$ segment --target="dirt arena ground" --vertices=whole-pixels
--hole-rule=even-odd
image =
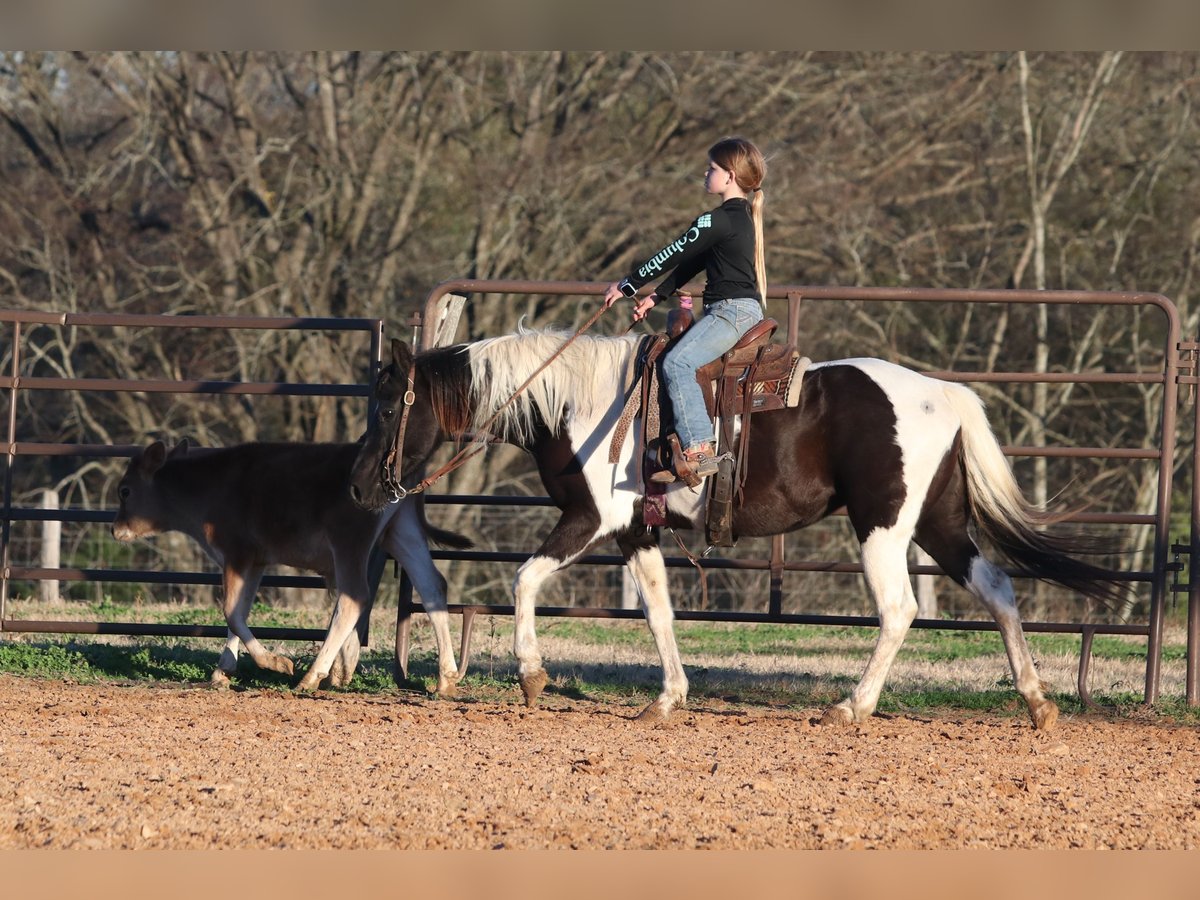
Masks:
[[[0,675],[0,739],[5,777],[0,785],[0,848],[901,848],[1187,848],[1200,847],[1200,728],[1066,715],[1051,734],[1033,732],[1026,718],[966,714],[877,717],[867,726],[833,729],[815,726],[812,711],[737,708],[706,700],[679,712],[666,724],[648,727],[631,720],[635,709],[551,695],[532,711],[511,700],[436,701],[415,693],[374,696],[330,692],[309,696],[274,690],[216,692],[203,687],[92,685]]]

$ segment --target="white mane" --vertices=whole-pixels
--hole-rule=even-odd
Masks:
[[[594,336],[584,334],[577,338],[518,395],[490,430],[516,442],[530,438],[535,423],[540,420],[553,431],[574,417],[588,417],[612,404],[622,393],[640,337],[635,334],[622,337]],[[482,340],[468,345],[473,396],[477,398],[473,427],[480,428],[517,389],[570,338],[571,332],[554,329],[540,331],[519,327],[516,333]]]

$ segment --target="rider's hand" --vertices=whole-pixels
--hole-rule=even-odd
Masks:
[[[635,302],[632,318],[635,323],[641,321],[656,304],[657,298],[657,294],[651,294]]]
[[[604,295],[604,307],[606,310],[611,307],[616,300],[620,299],[624,296],[619,286],[621,282],[617,281],[609,285]]]

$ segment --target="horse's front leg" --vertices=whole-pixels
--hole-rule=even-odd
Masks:
[[[535,554],[519,567],[513,584],[514,604],[514,654],[518,662],[518,676],[526,707],[532,707],[549,681],[538,646],[535,622],[536,601],[541,586],[545,579],[564,566],[562,561],[545,555]]]
[[[535,620],[535,609],[539,591],[545,580],[577,559],[598,538],[599,520],[586,504],[571,503],[563,511],[561,517],[537,551],[518,569],[513,587],[514,601],[514,654],[518,661],[518,677],[527,706],[533,706],[548,682],[537,642]]]
[[[461,669],[456,666],[447,610],[447,582],[435,566],[429,549],[428,542],[413,501],[406,501],[397,515],[386,538],[387,550],[405,571],[419,596],[433,628],[438,656],[438,671],[436,695],[443,698],[454,697],[458,683],[465,674],[466,662],[464,658]]]
[[[636,583],[646,616],[660,659],[663,672],[663,686],[659,697],[641,712],[637,718],[644,721],[661,721],[666,719],[675,707],[687,703],[688,682],[679,655],[673,627],[674,618],[667,587],[667,573],[656,533],[645,533],[641,535],[618,538],[617,542],[625,558],[627,567]]]
[[[333,616],[325,639],[312,665],[297,686],[297,690],[306,691],[315,690],[330,676],[335,657],[344,652],[352,653],[356,665],[359,640],[356,629],[364,612],[369,613],[371,607],[365,561],[355,558],[352,562],[340,560],[335,557],[335,580],[338,596]],[[349,679],[344,673],[348,664],[352,673],[353,665],[344,660],[338,683]],[[345,648],[347,641],[352,638],[355,646]]]

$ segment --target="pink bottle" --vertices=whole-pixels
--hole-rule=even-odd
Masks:
[[[694,320],[692,299],[691,294],[679,293],[679,307],[669,311],[667,317],[667,333],[672,338],[677,337],[691,326]]]

